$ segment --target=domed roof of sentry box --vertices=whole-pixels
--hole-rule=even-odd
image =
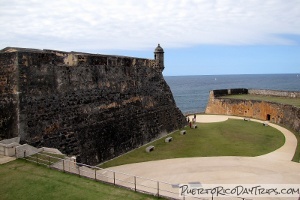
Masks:
[[[158,52],[164,52],[163,48],[160,46],[160,44],[158,44],[158,45],[155,49],[155,53]]]

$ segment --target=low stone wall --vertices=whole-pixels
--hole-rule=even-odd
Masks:
[[[16,143],[20,143],[20,137],[16,137],[14,138],[2,140],[1,139],[0,144],[7,144]]]
[[[33,155],[34,154],[38,153],[43,151],[43,148],[36,148],[30,145],[26,144],[18,146],[16,148],[16,158],[21,158]]]
[[[254,89],[249,89],[248,92],[248,94],[260,95],[273,96],[283,97],[294,98],[300,98],[300,92],[292,91],[286,91],[270,90]]]
[[[62,155],[62,151],[61,153],[58,149],[52,148],[42,147],[43,152],[54,154],[58,154]]]
[[[285,91],[275,90],[257,89],[252,89],[240,88],[236,88],[234,89],[226,89],[214,90],[210,91],[211,93],[214,97],[218,97],[228,95],[247,94],[259,95],[270,96],[284,97],[293,98],[300,98],[300,92],[296,91]]]
[[[20,137],[16,137],[14,138],[2,140],[0,142],[0,155],[9,156],[13,156],[15,155],[15,151],[16,147],[20,145],[19,143],[20,141]]]
[[[15,151],[16,147],[20,145],[20,144],[13,142],[15,143],[5,144],[0,143],[0,155],[9,156],[15,156]]]
[[[273,123],[279,124],[295,130],[296,132],[300,132],[300,108],[291,105],[281,104],[279,103],[254,100],[234,99],[222,98],[222,96],[239,93],[242,94],[252,94],[274,96],[283,96],[291,98],[298,98],[299,92],[291,92],[268,90],[263,90],[231,89],[229,90],[218,90],[210,91],[209,101],[207,105],[205,113],[210,114],[216,114],[233,115],[237,116],[254,118],[256,119],[269,121]]]

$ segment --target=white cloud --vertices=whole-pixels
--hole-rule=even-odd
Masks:
[[[168,47],[179,47],[203,44],[242,45],[265,44],[277,44],[288,45],[294,42],[286,38],[280,37],[281,34],[300,34],[300,0],[268,0],[264,1],[258,0],[174,0],[170,1],[154,0],[99,0],[88,0],[84,1],[74,0],[67,1],[53,0],[46,0],[42,1],[30,0],[23,1],[17,0],[0,0],[1,5],[0,10],[0,47],[13,46],[60,49],[65,50],[90,50],[113,49],[144,49],[151,48],[159,42]]]

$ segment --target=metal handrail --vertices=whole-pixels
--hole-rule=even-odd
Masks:
[[[59,162],[53,162],[49,160],[44,160],[43,158],[36,156],[35,157],[31,156],[24,157],[23,159],[50,167],[51,165],[55,168],[53,165],[62,166],[57,168],[58,170],[62,170],[65,172],[67,172],[88,178],[92,178],[98,181],[107,182],[103,180],[97,179],[97,177],[104,177],[108,179],[111,179],[114,185],[119,185],[135,191],[140,191],[159,196],[161,192],[166,192],[172,194],[178,194],[173,191],[161,188],[159,184],[165,184],[171,187],[173,184],[163,181],[156,180],[149,178],[138,176],[131,174],[102,168],[95,166],[91,166],[86,164],[80,163],[75,162],[68,158],[64,159],[45,154],[37,153],[38,155],[42,155],[51,158],[57,159]],[[149,181],[157,183],[156,187],[151,186],[138,183],[137,179]],[[129,178],[134,178],[133,182],[126,180],[119,179],[116,175],[126,175],[128,179]],[[141,189],[137,189],[137,186],[158,190],[155,192],[150,192],[146,190]],[[111,172],[113,175],[113,177],[106,175],[102,173],[98,173],[96,172],[102,170],[105,172]],[[83,166],[95,171],[89,171],[79,168]],[[130,184],[133,188],[128,185],[121,185],[120,182]],[[65,161],[69,161],[69,166],[66,166]],[[77,165],[75,167],[70,165],[71,162]],[[246,198],[237,197],[235,198],[246,200]],[[203,199],[198,197],[190,197],[196,199]],[[42,160],[44,162],[38,162]],[[120,183],[116,183],[117,180]],[[182,198],[185,199],[185,197]]]

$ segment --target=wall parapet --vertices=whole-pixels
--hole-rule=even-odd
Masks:
[[[227,95],[249,94],[257,95],[270,96],[281,97],[296,98],[300,98],[300,91],[287,91],[277,90],[259,89],[253,89],[239,88],[235,88],[233,89],[225,89],[213,90],[211,91],[214,97],[219,97]]]
[[[259,95],[272,96],[281,97],[296,98],[300,98],[300,92],[298,91],[288,91],[274,90],[258,89],[249,89],[248,92],[248,94]]]
[[[244,94],[248,94],[248,89],[242,88],[237,88],[233,89],[227,89],[213,90],[211,91],[213,96],[216,97],[218,97],[228,95]]]
[[[47,64],[64,65],[68,66],[73,67],[80,65],[109,66],[128,67],[141,66],[150,67],[162,72],[164,68],[163,62],[155,57],[154,59],[132,57],[128,56],[114,55],[96,54],[80,52],[76,52],[72,51],[70,52],[54,50],[46,49],[36,49],[13,47],[8,47],[1,50],[0,49],[0,53],[13,54],[18,54],[22,55],[20,60],[22,65],[27,67],[33,64],[39,65],[40,63]],[[37,55],[33,61],[32,55]],[[40,61],[37,63],[32,63],[35,61]]]

